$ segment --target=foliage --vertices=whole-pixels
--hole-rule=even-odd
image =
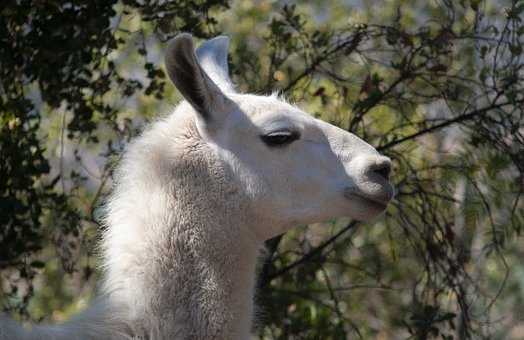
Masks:
[[[523,0],[491,1],[367,1],[363,6],[342,1],[279,3],[240,1],[76,1],[67,2],[18,0],[0,4],[0,232],[0,267],[6,310],[18,310],[24,317],[41,317],[45,282],[56,284],[57,271],[65,273],[69,288],[56,289],[57,300],[72,301],[70,289],[89,297],[93,285],[93,247],[99,227],[100,206],[109,189],[112,167],[124,145],[145,122],[176,103],[161,66],[162,42],[178,32],[187,30],[200,39],[226,31],[232,38],[231,66],[237,86],[241,91],[268,92],[276,89],[315,115],[363,137],[393,159],[397,197],[383,218],[372,227],[343,220],[308,227],[268,241],[267,257],[260,267],[259,298],[261,308],[260,337],[265,339],[426,338],[481,338],[514,336],[501,330],[523,325],[519,304],[508,301],[522,300],[524,281],[510,271],[524,249],[514,244],[524,225],[522,194],[524,190],[524,66],[522,49],[524,4]],[[502,326],[492,321],[507,315]],[[56,266],[55,255],[60,259],[61,268]]]

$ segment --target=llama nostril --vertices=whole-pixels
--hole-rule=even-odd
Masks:
[[[377,174],[386,180],[389,180],[389,178],[391,171],[391,166],[390,162],[383,162],[385,163],[377,164],[375,168],[374,166],[373,172]]]

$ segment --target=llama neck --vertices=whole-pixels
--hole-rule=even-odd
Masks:
[[[195,168],[180,180],[169,186],[171,191],[166,193],[165,185],[157,192],[149,186],[147,197],[141,196],[138,202],[127,202],[127,211],[119,214],[124,219],[111,226],[106,241],[106,258],[108,269],[106,288],[114,302],[129,311],[128,320],[136,335],[145,335],[151,338],[204,339],[248,339],[251,323],[256,263],[260,246],[249,233],[243,200],[237,196],[237,191],[227,187],[220,187],[220,182],[206,174],[197,175],[200,184],[180,185],[195,176]],[[137,218],[135,210],[144,209]],[[132,196],[126,195],[126,201]]]
[[[165,307],[169,309],[176,305],[173,318],[177,332],[189,338],[214,339],[247,339],[251,324],[251,318],[253,310],[253,294],[257,249],[256,245],[248,244],[249,240],[242,240],[236,236],[228,238],[200,231],[192,231],[190,236],[180,236],[191,243],[191,250],[183,246],[179,247],[183,250],[185,258],[177,263],[164,265],[160,268],[161,278],[171,274],[171,281],[159,295],[172,300]],[[232,230],[243,228],[243,225],[217,223],[213,225],[201,225],[205,228],[220,229],[228,228]],[[166,313],[160,313],[163,317]],[[176,274],[172,274],[176,270]]]
[[[184,334],[182,338],[201,339],[247,339],[250,329],[253,306],[253,294],[255,269],[258,252],[257,245],[243,235],[241,230],[247,227],[240,221],[229,218],[225,220],[216,214],[205,219],[189,219],[187,224],[178,225],[165,249],[174,257],[180,258],[180,261],[166,262],[157,267],[158,277],[167,278],[170,282],[163,285],[157,296],[162,297],[163,305],[158,311],[163,318],[170,313],[177,334]],[[160,329],[165,333],[165,324]]]

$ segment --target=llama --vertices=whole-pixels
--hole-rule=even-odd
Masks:
[[[229,39],[222,36],[204,42],[195,52],[190,34],[180,34],[168,43],[165,64],[170,78],[184,98],[171,115],[154,123],[129,145],[117,170],[113,192],[107,204],[106,230],[102,242],[104,278],[101,297],[89,309],[60,326],[33,326],[31,330],[24,329],[11,320],[0,320],[0,339],[213,339],[244,340],[249,338],[254,306],[255,268],[264,241],[296,226],[344,216],[360,220],[369,220],[382,213],[394,193],[389,180],[390,160],[355,135],[312,117],[275,95],[265,96],[237,93],[229,77],[227,59]]]

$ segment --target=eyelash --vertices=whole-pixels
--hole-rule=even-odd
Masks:
[[[299,132],[290,131],[286,130],[276,131],[260,136],[263,142],[270,147],[281,147],[287,145],[300,138]]]

